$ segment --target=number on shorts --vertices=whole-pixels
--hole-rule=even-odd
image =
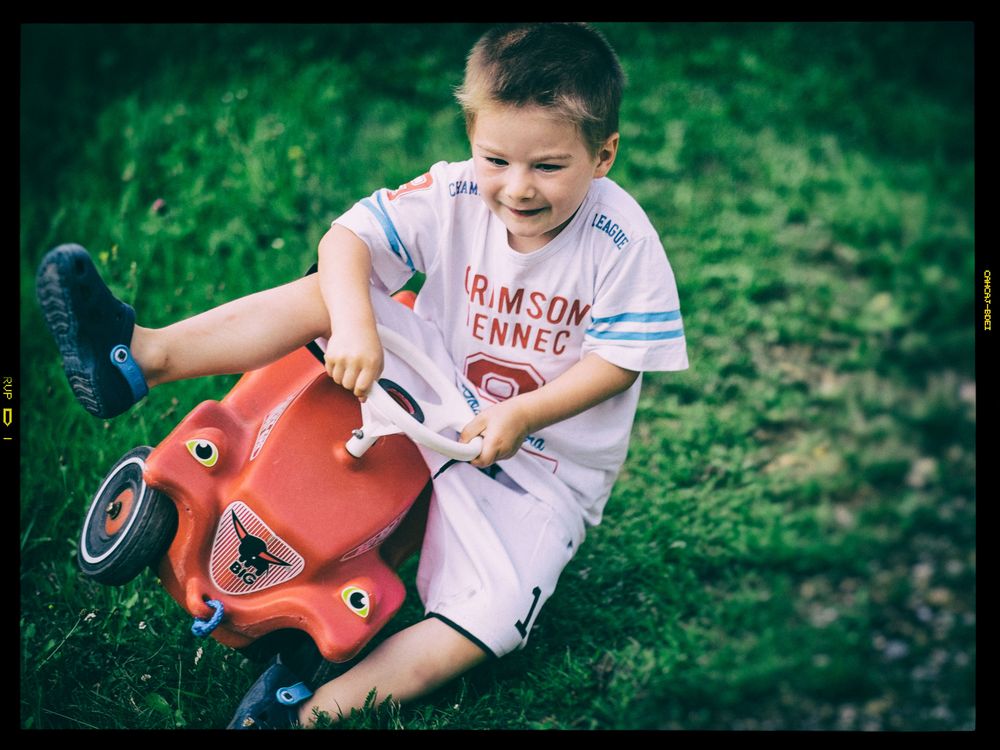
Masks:
[[[516,627],[523,638],[527,637],[529,627],[533,614],[541,593],[541,589],[536,586],[532,592],[534,598],[528,613],[524,621],[516,621]]]

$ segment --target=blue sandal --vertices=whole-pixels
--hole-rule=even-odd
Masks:
[[[55,339],[63,360],[63,367],[76,398],[88,412],[98,417],[109,418],[123,413],[148,393],[147,383],[129,348],[135,324],[134,309],[116,298],[107,287],[86,250],[79,245],[67,244],[52,249],[41,262],[36,277],[36,293],[47,326]]]
[[[236,711],[227,729],[290,729],[298,724],[298,704],[312,696],[312,691],[281,660],[280,656],[274,659],[270,665],[249,689]]]

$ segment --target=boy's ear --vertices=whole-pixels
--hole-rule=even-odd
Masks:
[[[594,179],[604,177],[610,170],[615,160],[617,153],[619,141],[619,133],[615,131],[600,148],[597,153],[598,162],[595,168]]]

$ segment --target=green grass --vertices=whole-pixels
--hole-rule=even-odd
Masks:
[[[685,373],[647,375],[628,461],[599,528],[592,529],[534,630],[529,647],[403,708],[371,706],[340,725],[353,728],[968,729],[976,726],[975,482],[974,165],[971,26],[933,24],[697,25],[603,25],[629,76],[620,155],[612,176],[636,196],[659,229],[678,279],[692,366]],[[20,723],[25,728],[203,728],[223,726],[256,671],[239,653],[190,637],[188,619],[150,576],[114,590],[86,581],[75,565],[75,543],[89,497],[114,459],[136,444],[155,444],[200,400],[221,398],[235,378],[209,378],[161,387],[124,417],[96,421],[75,405],[34,301],[33,272],[43,252],[61,241],[80,241],[92,251],[115,292],[134,303],[141,321],[154,327],[302,274],[330,220],[376,187],[403,183],[437,160],[466,158],[463,124],[450,94],[480,26],[439,27],[22,27],[20,292],[21,300]],[[411,561],[403,571],[411,594],[393,629],[420,618]]]

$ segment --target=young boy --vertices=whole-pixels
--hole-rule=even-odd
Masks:
[[[624,78],[617,57],[600,34],[582,24],[541,24],[492,29],[473,47],[458,97],[465,113],[473,158],[463,163],[441,163],[396,190],[378,190],[335,221],[320,243],[318,273],[157,330],[135,327],[132,309],[109,294],[82,248],[68,245],[49,253],[39,272],[39,296],[78,398],[94,413],[106,417],[125,410],[156,384],[199,375],[241,372],[261,366],[312,340],[326,338],[325,361],[331,378],[363,400],[385,364],[375,321],[406,332],[453,370],[478,415],[460,432],[462,442],[482,435],[482,453],[470,464],[455,465],[436,477],[416,582],[428,617],[385,640],[356,666],[289,710],[308,726],[318,710],[337,716],[363,704],[370,691],[403,702],[424,695],[483,661],[522,648],[561,572],[583,540],[586,525],[596,525],[624,460],[644,370],[685,370],[687,358],[674,277],[656,232],[636,202],[607,176],[619,146],[618,113]],[[268,722],[281,712],[272,695],[290,677],[279,664],[261,676],[234,719],[234,725],[251,725],[269,710]],[[416,270],[427,274],[412,315],[385,294],[402,286]],[[433,471],[445,461],[424,451]]]

